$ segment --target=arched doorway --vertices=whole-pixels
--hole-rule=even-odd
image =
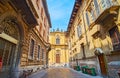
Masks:
[[[0,58],[2,62],[2,65],[0,70],[1,71],[0,76],[0,77],[5,78],[7,78],[11,76],[11,70],[12,72],[14,68],[15,68],[19,57],[18,56],[20,50],[19,47],[21,45],[19,45],[21,37],[20,39],[20,32],[19,25],[16,18],[13,16],[7,16],[9,17],[5,17],[0,23],[0,27],[2,30],[0,32]]]
[[[60,63],[60,54],[56,54],[56,63]]]
[[[60,51],[58,49],[56,52],[56,63],[60,63]]]

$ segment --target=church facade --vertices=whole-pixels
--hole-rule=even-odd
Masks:
[[[68,62],[69,59],[68,46],[66,34],[66,32],[60,31],[58,28],[57,30],[50,32],[50,36],[49,39],[50,37],[51,51],[49,53],[48,57],[49,56],[48,58],[49,60],[49,66],[61,66],[68,65],[69,60]]]

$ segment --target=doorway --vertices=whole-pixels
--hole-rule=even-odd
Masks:
[[[107,75],[107,71],[105,61],[104,54],[100,54],[99,56],[98,54],[99,63],[101,71],[101,73],[104,77],[105,76]]]
[[[60,63],[60,54],[56,54],[56,63]]]
[[[4,77],[8,76],[9,77],[10,70],[11,70],[14,63],[13,60],[14,62],[14,57],[16,45],[12,43],[1,38],[0,39],[0,57],[2,61],[2,66],[0,74],[0,77],[4,78]]]

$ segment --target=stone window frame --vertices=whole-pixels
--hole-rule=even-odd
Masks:
[[[85,13],[86,18],[86,22],[89,27],[91,23],[95,21],[96,15],[96,11],[95,7],[96,9],[95,5],[94,0],[92,0],[86,10],[86,15]]]
[[[77,28],[77,35],[79,38],[82,34],[82,30],[81,25],[78,25]]]
[[[33,37],[30,38],[30,45],[29,45],[29,54],[28,54],[28,59],[33,60],[34,59],[34,52],[35,52],[35,39]],[[31,42],[32,40],[34,41],[34,45],[31,45]],[[31,56],[30,51],[32,50],[32,56]],[[31,47],[33,47],[31,48]],[[32,49],[33,48],[33,49]]]
[[[60,44],[60,38],[58,34],[56,37],[56,44]]]
[[[37,60],[40,60],[41,56],[40,58],[41,50],[41,45],[39,43],[37,46]]]
[[[44,60],[44,53],[45,49],[43,48],[42,48],[42,55],[41,53],[42,57],[41,55],[42,60]]]

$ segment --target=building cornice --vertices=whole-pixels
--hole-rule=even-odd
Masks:
[[[72,12],[70,19],[68,24],[67,33],[69,33],[73,22],[74,22],[74,20],[80,7],[81,1],[83,0],[75,0],[75,2]]]
[[[34,32],[38,37],[43,44],[44,46],[49,47],[51,46],[50,43],[45,41],[45,40],[41,35],[37,29],[36,28],[32,30],[34,31]]]
[[[20,11],[20,14],[23,15],[24,15],[23,20],[27,23],[30,28],[32,28],[38,25],[37,19],[33,13],[30,8],[30,6],[28,6],[28,4],[26,0],[10,0],[9,2],[16,11]]]
[[[51,23],[50,16],[48,9],[47,3],[46,0],[42,0],[45,11],[46,15],[47,16],[50,28],[52,27]]]

